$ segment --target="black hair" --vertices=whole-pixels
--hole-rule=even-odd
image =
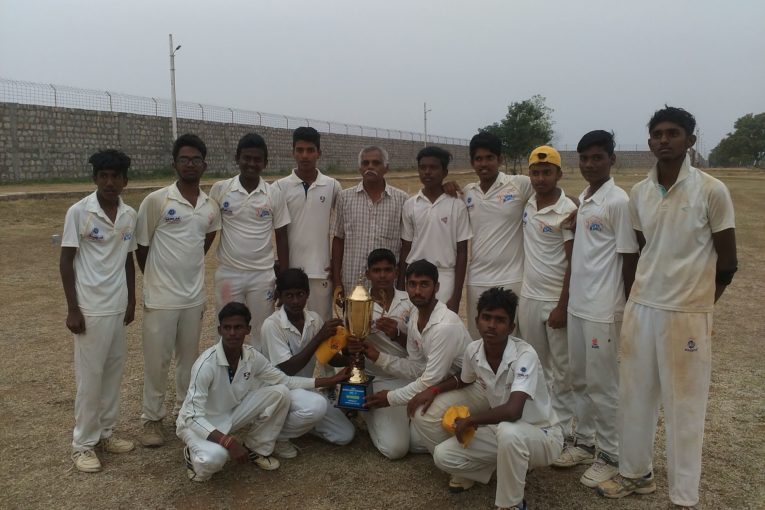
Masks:
[[[238,316],[245,318],[246,323],[249,325],[252,318],[251,313],[246,305],[240,302],[228,302],[220,311],[218,314],[219,325],[226,318]]]
[[[490,152],[498,157],[502,157],[502,141],[496,136],[488,132],[482,131],[472,137],[469,144],[469,152],[470,160],[473,160],[477,149],[482,148],[490,151]]]
[[[289,268],[278,275],[276,279],[276,292],[283,292],[287,290],[294,289],[304,290],[308,293],[310,292],[309,285],[309,280],[307,274],[300,268]]]
[[[255,148],[263,151],[265,161],[267,162],[268,158],[268,149],[265,141],[262,136],[256,133],[247,133],[239,140],[236,151],[236,159],[240,156],[242,149]]]
[[[173,145],[172,154],[174,160],[177,158],[181,148],[188,146],[197,149],[201,154],[203,159],[206,158],[207,152],[206,146],[202,139],[196,135],[192,134],[183,134],[177,138]]]
[[[484,310],[502,309],[506,311],[511,321],[515,321],[515,315],[518,303],[518,298],[514,292],[500,287],[493,287],[483,292],[479,298],[477,305],[477,311],[479,315]]]
[[[320,135],[318,131],[312,127],[299,127],[293,131],[293,149],[298,141],[303,141],[307,142],[312,143],[320,150]]]
[[[396,266],[396,258],[394,254],[391,250],[383,248],[378,248],[369,253],[367,260],[367,268],[371,268],[373,265],[382,261],[386,261],[390,263],[394,266]]]
[[[124,178],[127,178],[127,173],[131,163],[131,158],[121,151],[114,149],[107,149],[95,153],[91,155],[88,161],[93,166],[93,177],[96,177],[99,170],[118,170]]]
[[[593,146],[601,147],[610,157],[614,154],[615,144],[614,133],[602,130],[595,130],[587,133],[582,137],[578,144],[576,149],[579,154]]]
[[[440,160],[443,171],[448,171],[448,165],[452,158],[451,153],[444,149],[436,146],[427,146],[420,150],[417,155],[416,159],[419,165],[421,159],[425,157],[435,157]]]
[[[693,115],[682,108],[669,106],[665,104],[665,107],[655,112],[648,123],[649,133],[651,132],[656,125],[662,122],[671,122],[678,125],[683,128],[688,136],[693,135],[696,127],[696,121]]]
[[[425,276],[431,278],[435,284],[438,282],[438,269],[434,264],[424,259],[420,259],[409,264],[405,274],[407,279],[412,276]]]

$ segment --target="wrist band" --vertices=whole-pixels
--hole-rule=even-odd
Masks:
[[[428,389],[435,395],[437,395],[441,393],[441,391],[437,386],[433,386]]]

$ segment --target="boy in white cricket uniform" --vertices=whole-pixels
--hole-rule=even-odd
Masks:
[[[387,249],[382,248],[374,250],[368,255],[366,277],[371,283],[370,296],[374,299],[373,312],[373,329],[364,341],[378,351],[394,358],[407,358],[407,329],[414,306],[409,299],[407,292],[395,289],[397,263],[393,252]],[[363,414],[372,442],[381,453],[392,460],[404,457],[410,450],[410,427],[406,409],[403,405],[373,409]],[[418,364],[416,370],[398,371],[396,364],[387,365],[387,370],[376,364],[368,363],[365,370],[374,377],[373,386],[374,390],[394,390],[405,386],[413,381],[425,367]]]
[[[88,161],[93,167],[93,180],[98,189],[70,207],[65,218],[60,261],[60,271],[68,308],[66,326],[74,335],[74,349],[76,390],[72,458],[77,469],[84,472],[101,471],[101,464],[94,450],[97,446],[110,453],[123,453],[134,449],[134,442],[113,437],[113,431],[119,414],[119,388],[126,358],[126,343],[125,326],[133,321],[135,308],[134,263],[136,211],[122,201],[119,195],[128,182],[127,174],[131,158],[118,150],[105,150],[92,155]]]
[[[464,324],[458,315],[447,308],[445,304],[436,299],[439,283],[438,269],[430,262],[422,259],[413,262],[407,267],[406,280],[407,293],[414,307],[410,317],[407,333],[407,358],[401,358],[378,351],[372,344],[365,342],[365,355],[377,366],[388,373],[412,380],[408,385],[392,390],[379,390],[366,400],[367,407],[373,410],[390,406],[405,406],[411,420],[410,435],[410,451],[419,452],[426,450],[432,452],[436,445],[444,439],[440,422],[444,409],[434,406],[426,413],[415,413],[418,407],[413,400],[415,396],[449,376],[458,373],[461,368],[462,354],[470,339]]]
[[[737,267],[733,205],[728,190],[722,182],[691,166],[687,151],[695,142],[695,118],[681,108],[666,107],[654,114],[649,123],[649,146],[658,160],[648,177],[634,186],[630,194],[631,217],[641,250],[634,281],[625,310],[621,341],[619,475],[599,485],[598,493],[610,498],[619,498],[633,493],[646,494],[656,490],[652,472],[653,445],[660,401],[664,408],[669,496],[673,504],[683,507],[694,507],[698,502],[704,422],[711,372],[712,313],[715,302],[731,282]]]
[[[306,308],[310,290],[309,279],[303,270],[291,268],[280,273],[276,281],[276,298],[282,306],[262,323],[261,334],[265,355],[272,364],[290,376],[313,377],[317,370],[315,352],[322,342],[336,334],[337,327],[342,325],[341,319],[322,320],[318,314]],[[354,426],[340,409],[333,406],[324,394],[300,389],[291,390],[291,412],[313,417],[306,421],[306,426],[297,428],[285,427],[276,446],[276,455],[283,458],[291,458],[297,455],[297,449],[288,441],[310,431],[330,443],[344,445],[351,442],[355,434]],[[337,366],[346,366],[347,360],[339,354],[330,362]],[[323,371],[324,367],[319,366],[318,371]]]
[[[288,230],[290,253],[290,267],[302,268],[308,275],[310,286],[310,295],[307,307],[318,314],[324,320],[330,320],[332,313],[332,287],[330,278],[330,228],[332,212],[339,194],[342,189],[338,181],[321,173],[315,165],[321,154],[319,133],[312,127],[299,127],[293,133],[293,153],[297,166],[290,175],[276,181],[275,185],[280,188],[288,209],[291,220]],[[280,269],[284,271],[288,267],[280,262]]]
[[[138,264],[144,273],[143,286],[144,308],[143,330],[144,382],[142,419],[143,425],[141,441],[144,446],[155,447],[165,444],[161,421],[166,413],[164,402],[169,365],[175,351],[175,364],[176,410],[180,408],[188,388],[191,368],[197,356],[206,297],[204,286],[205,265],[204,257],[220,227],[220,216],[217,205],[198,186],[206,167],[206,145],[195,135],[186,134],[178,138],[173,147],[173,164],[179,179],[175,183],[149,194],[139,208],[136,232]]]
[[[571,434],[575,404],[571,387],[566,326],[569,293],[570,261],[573,242],[573,232],[565,228],[564,223],[578,207],[556,186],[562,175],[560,154],[553,148],[546,145],[533,150],[529,158],[529,174],[535,193],[526,204],[523,221],[524,257],[524,275],[518,310],[520,328],[526,341],[536,350],[545,373],[545,378],[550,386],[553,407],[566,434]]]
[[[241,137],[237,147],[236,160],[241,173],[237,176],[214,183],[209,195],[217,202],[221,216],[221,237],[216,253],[219,265],[215,275],[216,300],[218,310],[230,301],[246,303],[255,325],[250,342],[262,353],[263,349],[260,339],[260,324],[274,312],[274,286],[275,280],[272,240],[275,236],[278,259],[283,269],[289,268],[289,255],[287,229],[290,219],[281,191],[278,187],[269,184],[260,177],[268,162],[268,149],[262,137],[254,132]]]
[[[519,296],[523,279],[523,260],[524,256],[522,223],[524,208],[533,191],[529,177],[521,175],[509,175],[498,171],[502,161],[502,142],[494,135],[483,132],[472,137],[469,148],[471,164],[480,181],[465,186],[463,198],[466,204],[473,236],[470,249],[471,253],[467,273],[467,325],[472,339],[479,338],[475,319],[477,315],[476,305],[481,294],[490,288],[497,286],[512,290]],[[518,328],[514,334],[522,337],[522,333]]]
[[[629,199],[627,193],[616,185],[610,175],[611,167],[615,161],[613,133],[597,129],[584,135],[577,147],[580,171],[589,185],[580,196],[580,205],[576,220],[576,237],[573,249],[567,324],[570,368],[576,408],[575,444],[568,444],[554,466],[569,467],[581,464],[594,464],[584,472],[580,480],[585,486],[594,487],[618,473],[618,436],[617,421],[618,399],[618,346],[626,294],[628,294],[637,258],[638,246],[629,215]]]
[[[471,343],[465,350],[460,377],[447,379],[422,395],[426,401],[440,400],[452,395],[469,395],[480,402],[480,406],[470,407],[470,417],[455,419],[455,435],[436,446],[433,457],[436,466],[462,481],[461,485],[450,484],[450,491],[457,492],[467,490],[477,481],[487,484],[496,470],[497,475],[496,504],[498,508],[526,509],[524,490],[527,472],[532,469],[549,465],[561,452],[563,441],[562,432],[552,405],[540,362],[533,348],[521,339],[509,336],[512,331],[517,299],[512,291],[495,288],[485,292],[479,299],[477,320],[481,338]],[[465,434],[472,430],[476,435],[466,444]]]
[[[190,386],[177,420],[177,434],[187,445],[184,451],[188,479],[199,482],[206,481],[231,458],[238,462],[251,461],[266,471],[279,468],[279,461],[270,456],[284,423],[304,418],[290,412],[290,388],[332,387],[347,378],[347,373],[340,373],[332,377],[315,379],[311,378],[289,377],[271,365],[263,355],[250,345],[243,345],[251,327],[251,315],[243,303],[233,302],[224,306],[219,313],[219,342],[202,353],[194,364]],[[251,427],[241,442],[228,434],[246,426]]]
[[[451,159],[451,154],[442,148],[430,146],[420,150],[417,156],[419,178],[423,187],[418,194],[408,199],[404,204],[402,214],[402,245],[399,263],[399,286],[403,288],[403,276],[406,271],[406,265],[416,260],[424,259],[435,264],[439,274],[439,290],[436,298],[444,303],[452,311],[458,314],[467,265],[468,241],[472,236],[467,208],[462,200],[446,194],[443,187],[443,181],[448,173],[448,164]]]

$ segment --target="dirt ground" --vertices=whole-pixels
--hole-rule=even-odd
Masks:
[[[374,449],[363,426],[350,446],[335,447],[306,436],[296,441],[302,453],[275,472],[262,472],[253,466],[229,465],[205,485],[186,480],[181,443],[169,418],[164,425],[169,444],[159,449],[138,448],[127,455],[101,455],[104,470],[99,474],[82,474],[73,469],[70,456],[74,390],[72,338],[64,326],[65,304],[58,273],[59,247],[51,245],[51,235],[61,232],[65,212],[75,197],[0,202],[0,263],[1,287],[0,344],[4,353],[0,358],[0,508],[254,508],[366,509],[493,508],[495,481],[457,496],[446,492],[447,476],[436,469],[428,455],[411,455],[400,461],[388,461]],[[764,332],[765,230],[762,226],[762,205],[765,201],[765,173],[732,170],[717,172],[731,190],[736,205],[739,272],[716,309],[713,372],[706,427],[701,488],[703,508],[764,508],[765,408],[762,339]],[[532,509],[648,509],[668,507],[662,428],[656,442],[655,471],[658,487],[656,494],[606,502],[577,481],[584,468],[570,470],[538,469],[529,476],[525,495]],[[142,388],[141,309],[128,332],[129,351],[122,389],[120,436],[137,439]],[[584,184],[576,171],[568,171],[561,186],[571,195],[579,194]],[[621,171],[614,177],[625,190],[644,175],[643,171]],[[208,309],[201,350],[215,342],[212,312]],[[396,180],[393,184],[412,192],[419,186],[415,178]],[[125,192],[124,199],[136,208],[145,193]],[[216,263],[212,254],[207,259],[208,290],[212,288],[212,276]],[[471,175],[456,175],[459,182],[474,180]],[[170,403],[175,393],[169,383],[167,397]]]

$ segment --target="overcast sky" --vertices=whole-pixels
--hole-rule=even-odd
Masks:
[[[178,99],[239,108],[395,129],[422,131],[422,102],[430,106],[429,133],[468,138],[479,128],[503,118],[508,104],[541,94],[553,110],[557,146],[571,146],[589,129],[613,129],[620,144],[645,146],[647,120],[664,103],[681,106],[695,114],[701,129],[705,154],[730,130],[742,114],[765,111],[765,0],[518,1],[316,0],[151,0],[0,0],[0,77],[108,90],[146,96],[169,97],[168,33],[182,46],[176,58]]]

